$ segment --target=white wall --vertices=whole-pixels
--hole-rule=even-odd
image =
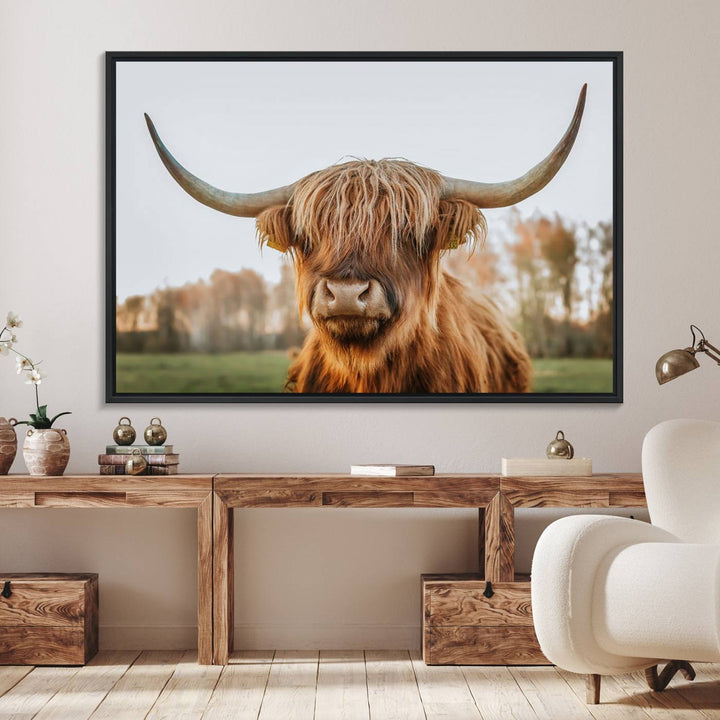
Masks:
[[[127,412],[140,427],[159,413],[182,454],[184,471],[345,471],[350,463],[383,459],[434,462],[440,471],[498,471],[500,456],[540,453],[557,429],[564,429],[580,454],[592,456],[597,471],[638,471],[642,436],[656,421],[675,416],[716,417],[720,379],[711,365],[660,389],[652,371],[659,353],[689,341],[688,324],[695,321],[713,338],[720,337],[718,270],[720,254],[715,217],[720,147],[716,141],[720,112],[718,38],[720,5],[713,0],[683,3],[666,0],[568,0],[352,2],[118,0],[0,0],[0,314],[11,308],[24,316],[23,348],[44,360],[49,377],[41,389],[52,410],[73,409],[66,424],[72,441],[71,472],[90,472],[118,417]],[[104,335],[104,99],[103,52],[107,50],[625,50],[625,403],[621,405],[348,405],[106,406],[103,401]],[[472,570],[476,514],[462,511],[256,510],[237,513],[237,617],[240,639],[256,646],[402,646],[415,641],[420,618],[418,585],[420,572]],[[100,571],[105,645],[184,645],[193,642],[195,577],[194,518],[191,511],[0,511],[0,567],[6,570],[55,569]],[[18,380],[7,358],[0,358],[0,415],[22,415],[31,409],[31,391]],[[548,515],[522,513],[519,524],[519,565],[528,566],[533,538]],[[24,471],[20,457],[13,471]]]

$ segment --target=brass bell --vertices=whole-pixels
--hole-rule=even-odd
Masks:
[[[564,432],[559,430],[556,435],[555,439],[547,446],[546,452],[546,456],[551,459],[572,459],[574,455],[574,449],[571,443],[565,439]]]
[[[121,417],[116,428],[113,430],[113,438],[118,445],[130,445],[136,440],[136,432],[131,424],[131,420],[127,417]]]
[[[148,465],[140,450],[135,448],[125,464],[126,475],[138,475],[143,474],[146,470]]]
[[[162,426],[160,418],[154,417],[151,421],[149,426],[144,430],[144,437],[147,444],[155,446],[161,445],[167,440],[167,433],[164,427]]]

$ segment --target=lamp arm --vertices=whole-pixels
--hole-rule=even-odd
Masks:
[[[703,338],[698,345],[697,349],[705,353],[719,365],[720,365],[720,350]]]

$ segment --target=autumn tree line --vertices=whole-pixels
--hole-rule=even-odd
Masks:
[[[512,320],[525,341],[532,357],[612,357],[613,344],[613,236],[611,223],[600,223],[594,227],[573,224],[561,218],[537,215],[524,219],[515,211],[499,227],[492,227],[491,240],[470,255],[461,249],[447,254],[443,262],[449,271],[464,281],[472,294],[485,294],[495,299]],[[278,284],[269,284],[259,273],[245,268],[235,272],[215,269],[209,279],[156,290],[148,295],[133,295],[117,305],[117,348],[119,352],[198,352],[209,353],[238,351],[287,350],[300,346],[307,328],[297,312],[293,268],[285,263]]]

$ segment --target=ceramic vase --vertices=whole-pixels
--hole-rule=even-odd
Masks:
[[[7,475],[16,455],[17,449],[17,437],[12,422],[0,416],[0,475]]]
[[[70,455],[70,446],[66,431],[62,429],[37,429],[30,427],[27,432],[23,445],[23,454],[28,471],[32,476],[58,476],[62,475],[68,463]]]

